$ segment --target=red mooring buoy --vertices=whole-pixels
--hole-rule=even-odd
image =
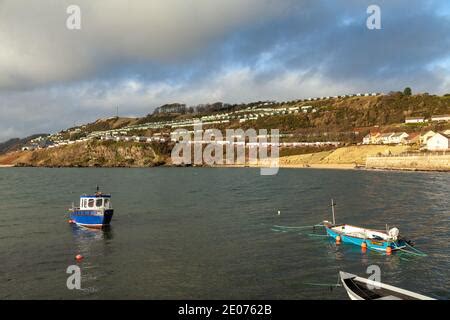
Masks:
[[[75,256],[75,258],[77,261],[81,261],[84,257],[80,254],[79,254]]]

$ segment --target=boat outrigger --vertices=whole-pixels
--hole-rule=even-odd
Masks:
[[[348,295],[351,300],[436,300],[433,298],[429,297],[410,291],[364,278],[346,272],[340,271],[340,279]]]
[[[111,202],[111,195],[103,193],[99,191],[99,187],[97,185],[97,192],[93,195],[80,195],[80,206],[75,208],[74,204],[69,210],[70,214],[70,222],[74,223],[80,226],[99,229],[109,225],[113,215],[113,210]]]
[[[334,208],[335,204],[332,199],[331,207],[332,205],[333,222],[323,221],[323,224],[326,230],[328,236],[332,237],[338,242],[348,243],[360,246],[361,247],[374,250],[381,251],[388,253],[405,248],[407,244],[406,240],[402,239],[399,234],[399,230],[396,228],[392,228],[388,230],[384,231],[363,228],[346,224],[336,224]]]

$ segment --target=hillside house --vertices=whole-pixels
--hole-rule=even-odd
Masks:
[[[363,144],[376,144],[381,143],[379,139],[379,138],[381,134],[378,132],[372,132],[368,134],[363,138]]]
[[[312,110],[312,106],[302,106],[301,109],[303,113],[308,113],[311,108]]]
[[[36,144],[29,144],[31,145],[27,145],[21,148],[23,149],[20,150],[25,151],[32,151],[38,148],[38,145]]]
[[[364,137],[363,138],[363,144],[371,144],[372,140],[372,136],[370,133],[368,134]]]
[[[406,118],[405,119],[405,124],[411,124],[424,123],[426,122],[424,117],[408,117]]]
[[[450,121],[450,115],[436,115],[431,117],[431,121],[436,122],[446,122]]]
[[[395,133],[390,136],[390,144],[406,144],[407,138],[410,136],[405,132],[397,132],[399,133]]]
[[[446,135],[443,133],[436,133],[433,137],[429,138],[426,144],[426,149],[430,151],[446,151],[450,149],[450,136]]]
[[[380,135],[377,140],[378,140],[378,143],[385,144],[390,144],[391,142],[391,136],[394,134],[392,133],[382,133],[384,134],[380,134]]]
[[[427,141],[436,134],[434,131],[431,130],[421,135],[420,140],[420,144],[422,145],[426,145]]]

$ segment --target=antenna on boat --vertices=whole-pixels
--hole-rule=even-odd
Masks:
[[[333,199],[331,199],[332,215],[333,221],[333,225],[337,224],[335,222],[335,210],[334,208],[336,204],[335,204]]]

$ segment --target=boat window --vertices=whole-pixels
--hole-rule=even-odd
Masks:
[[[88,207],[91,208],[94,206],[94,199],[89,199],[88,203]]]
[[[102,207],[103,203],[103,199],[97,199],[96,202],[96,207]]]
[[[107,208],[109,208],[110,203],[110,199],[104,199],[104,206]]]

